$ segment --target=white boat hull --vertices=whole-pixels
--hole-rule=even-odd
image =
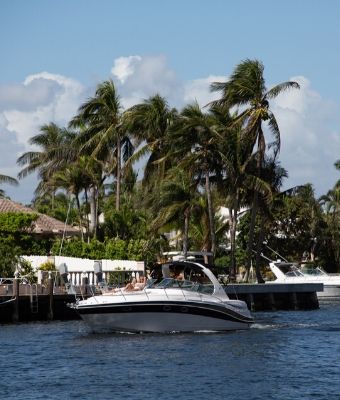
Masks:
[[[277,261],[278,262],[270,262],[269,265],[271,270],[277,279],[267,283],[314,283],[323,284],[323,291],[317,292],[318,298],[340,298],[340,275],[329,275],[319,268],[312,269],[313,273],[307,272],[300,269],[293,263]]]
[[[108,296],[98,297],[81,302],[75,306],[81,317],[93,332],[174,332],[213,331],[224,331],[249,328],[253,320],[245,303],[235,300],[209,302],[200,300],[179,299],[175,295],[173,300],[169,298],[160,300],[157,296],[147,299],[142,294],[125,296],[125,301],[121,302],[121,296]]]

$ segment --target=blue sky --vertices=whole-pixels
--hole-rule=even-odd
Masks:
[[[40,125],[54,121],[64,127],[82,102],[93,94],[97,83],[109,78],[115,80],[125,108],[157,92],[166,97],[171,105],[179,108],[196,98],[202,106],[212,98],[209,88],[210,81],[226,79],[236,65],[245,58],[255,58],[263,61],[267,86],[293,79],[302,85],[299,93],[290,92],[281,96],[272,105],[280,125],[282,141],[280,161],[290,174],[285,187],[308,182],[313,184],[317,195],[323,194],[333,186],[339,177],[332,164],[340,157],[340,96],[339,83],[340,61],[339,43],[340,35],[340,2],[336,0],[317,1],[309,0],[268,1],[264,0],[235,2],[224,0],[140,1],[32,0],[28,1],[2,0],[0,4],[0,54],[0,142],[3,156],[0,161],[0,173],[17,176],[16,158],[24,151],[30,150],[28,139],[39,132]],[[21,180],[19,188],[3,187],[12,199],[27,203],[32,199],[36,180],[32,177]]]

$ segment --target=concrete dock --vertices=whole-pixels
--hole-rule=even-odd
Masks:
[[[251,311],[264,311],[287,310],[309,310],[319,308],[319,303],[316,291],[317,292],[323,291],[323,283],[289,283],[285,284],[277,283],[271,283],[269,284],[227,284],[224,288],[229,297],[233,299],[239,299],[245,301]]]

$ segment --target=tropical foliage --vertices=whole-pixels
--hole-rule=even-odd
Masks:
[[[51,243],[47,240],[36,241],[34,237],[30,233],[32,230],[33,225],[38,216],[37,214],[15,213],[0,213],[0,257],[1,261],[0,266],[0,277],[11,277],[20,261],[20,255],[25,254],[29,255],[34,254],[38,255],[42,254],[46,254],[49,250]]]
[[[260,61],[247,59],[237,65],[227,81],[213,84],[212,89],[220,92],[221,98],[201,109],[197,103],[185,105],[182,110],[173,109],[164,97],[157,93],[124,111],[114,81],[108,80],[99,84],[93,97],[81,105],[67,128],[59,127],[51,121],[29,140],[39,151],[25,152],[17,161],[23,167],[19,175],[20,180],[32,172],[37,172],[39,179],[34,204],[38,210],[80,227],[80,237],[63,243],[63,254],[91,258],[132,258],[153,261],[168,249],[211,251],[220,265],[228,263],[231,279],[235,279],[241,264],[249,270],[251,263],[255,262],[258,282],[262,280],[260,255],[265,240],[288,258],[300,258],[303,252],[308,251],[310,258],[319,261],[332,270],[339,268],[339,180],[322,199],[315,199],[313,187],[309,184],[282,193],[282,183],[288,172],[278,163],[280,144],[284,138],[271,107],[271,101],[286,90],[300,88],[297,82],[283,82],[268,89],[265,82],[264,67]],[[60,244],[57,240],[52,249],[55,254],[60,250]],[[334,166],[340,169],[338,160]],[[271,136],[271,143],[265,142]]]

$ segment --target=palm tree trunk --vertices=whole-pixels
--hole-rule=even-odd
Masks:
[[[258,207],[258,193],[259,192],[255,191],[253,201],[251,213],[251,218],[249,228],[249,234],[247,246],[247,250],[246,255],[247,255],[246,262],[246,277],[248,277],[251,266],[251,262],[253,249],[253,245],[255,229],[256,216]]]
[[[118,134],[117,142],[116,147],[117,145],[117,159],[116,182],[116,210],[118,211],[120,207],[120,201],[121,181],[121,142],[120,137]]]
[[[96,218],[97,210],[97,201],[96,203],[97,192],[96,188],[94,185],[90,187],[90,231],[93,237],[96,237],[97,225],[96,227],[97,221],[97,216]]]
[[[81,235],[81,240],[84,241],[84,236],[82,222],[82,216],[80,203],[79,198],[78,192],[75,196],[76,198],[76,202],[78,211],[79,219],[79,224]]]
[[[210,231],[211,245],[211,250],[213,254],[215,257],[216,245],[215,229],[214,224],[214,217],[212,201],[211,190],[210,184],[209,173],[210,172],[206,171],[205,176],[205,184],[207,199],[208,206],[209,224]]]
[[[230,234],[231,256],[231,262],[229,274],[229,281],[231,282],[235,282],[236,278],[236,259],[235,255],[236,245],[236,223],[235,219],[237,218],[237,208],[235,211],[234,207],[229,208],[230,222]]]
[[[85,188],[85,197],[86,213],[85,211],[86,217],[86,226],[87,234],[87,238],[89,241],[90,231],[90,223],[87,210],[88,208],[89,203],[88,196],[87,188]]]
[[[264,238],[265,230],[264,231],[265,224],[265,220],[263,216],[261,218],[260,229],[258,237],[256,253],[256,261],[255,268],[257,283],[264,283],[264,280],[261,273],[260,268],[260,263],[262,247]]]
[[[183,245],[183,255],[185,260],[187,258],[188,246],[188,241],[189,223],[189,216],[190,212],[188,208],[184,213],[184,226]]]

